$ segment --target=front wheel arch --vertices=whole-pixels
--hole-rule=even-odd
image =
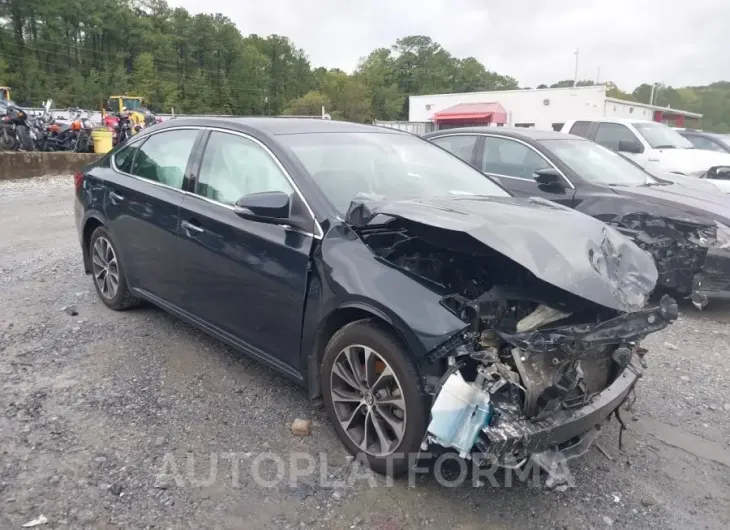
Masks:
[[[415,357],[411,341],[406,337],[406,333],[399,329],[387,315],[372,306],[361,303],[350,303],[342,306],[332,311],[323,319],[318,328],[307,361],[307,382],[310,400],[321,396],[320,366],[324,355],[325,349],[329,341],[335,333],[345,326],[353,322],[361,320],[371,320],[399,339],[403,344],[405,350]]]

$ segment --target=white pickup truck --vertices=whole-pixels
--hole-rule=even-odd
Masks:
[[[675,130],[661,123],[639,120],[605,118],[597,121],[581,120],[570,120],[563,125],[562,132],[581,136],[622,154],[631,159],[648,172],[661,178],[671,179],[673,174],[705,179],[726,193],[730,193],[730,153],[724,153],[697,149]]]

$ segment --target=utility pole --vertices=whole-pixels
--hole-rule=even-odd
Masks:
[[[655,90],[656,83],[653,83],[651,87],[650,98],[649,104],[652,105],[653,105]]]
[[[597,70],[596,83],[596,85],[598,85],[600,81],[600,65]]]
[[[574,82],[573,86],[575,87],[577,86],[578,74],[579,54],[579,49],[576,49],[575,54],[576,58],[575,61]]]

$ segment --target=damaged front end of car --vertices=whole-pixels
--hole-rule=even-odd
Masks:
[[[594,219],[539,199],[481,198],[390,202],[362,201],[351,206],[347,220],[378,258],[441,295],[441,306],[462,320],[465,326],[427,354],[426,384],[434,398],[425,442],[455,449],[464,457],[508,467],[518,466],[531,455],[548,470],[554,463],[556,453],[568,459],[586,452],[601,425],[626,399],[643,371],[645,350],[639,344],[644,337],[667,326],[679,316],[675,301],[666,295],[657,307],[645,307],[658,276],[650,256],[617,231]]]
[[[607,222],[629,237],[639,246],[651,254],[654,258],[658,272],[658,285],[690,300],[699,309],[706,307],[710,298],[730,298],[730,227],[710,219],[697,216],[661,214],[663,212],[644,212],[615,217]]]

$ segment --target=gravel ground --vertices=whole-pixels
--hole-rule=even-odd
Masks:
[[[715,304],[702,314],[687,306],[679,322],[647,340],[649,369],[639,387],[635,410],[637,417],[624,436],[624,452],[619,451],[617,422],[608,423],[599,439],[601,445],[570,465],[578,487],[559,492],[515,480],[506,488],[507,476],[496,475],[497,483],[474,487],[471,479],[457,487],[446,487],[427,474],[387,485],[381,476],[369,480],[360,466],[347,458],[321,407],[308,401],[303,389],[152,306],[117,314],[98,302],[90,278],[84,275],[73,222],[71,177],[0,182],[0,513],[0,528],[17,528],[43,514],[49,521],[40,528],[371,528],[393,530],[403,528],[563,528],[730,528],[730,323],[730,305]],[[313,420],[311,437],[293,437],[288,429],[295,417]],[[290,480],[299,468],[304,477]]]

